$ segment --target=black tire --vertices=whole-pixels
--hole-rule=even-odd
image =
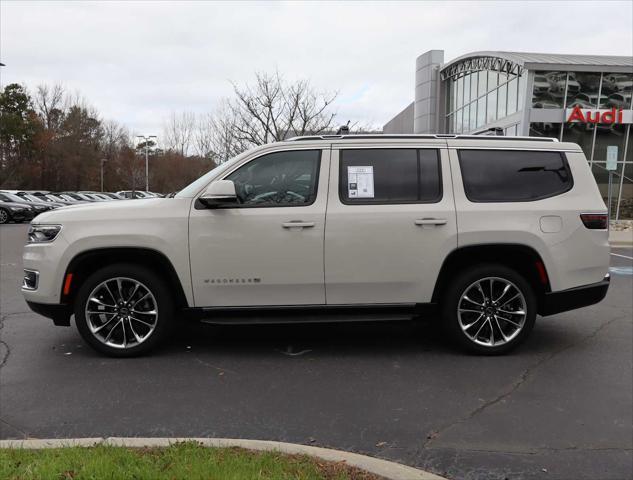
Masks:
[[[462,348],[471,353],[486,355],[497,355],[507,353],[522,343],[529,335],[535,323],[537,302],[533,289],[528,281],[513,269],[497,264],[481,264],[469,268],[460,273],[444,292],[442,303],[443,324],[452,339]],[[526,312],[524,318],[519,314],[508,315],[505,309],[503,315],[509,318],[503,321],[501,316],[495,317],[499,304],[487,303],[485,292],[481,297],[473,295],[477,304],[461,298],[470,288],[477,289],[477,283],[483,280],[484,289],[489,283],[493,292],[489,297],[493,299],[497,297],[506,285],[512,284],[503,300],[507,300],[515,295],[515,289],[523,295],[507,305],[506,309]],[[472,304],[476,312],[461,311],[465,329],[461,325],[459,312],[460,302],[463,309]],[[490,345],[481,344],[483,335],[494,338]],[[468,326],[476,319],[480,318],[483,314],[483,319],[469,329]],[[522,326],[519,330],[512,321]],[[481,323],[486,323],[478,333]],[[516,307],[524,303],[524,307]],[[496,331],[498,341],[494,336]],[[480,308],[479,303],[485,306]],[[491,285],[489,279],[493,278]],[[506,341],[505,335],[510,339]]]
[[[4,208],[0,208],[0,224],[4,224],[9,223],[10,219],[11,221],[11,216],[8,210]]]
[[[75,322],[80,334],[89,345],[99,352],[112,357],[131,357],[145,354],[158,346],[168,337],[173,325],[174,305],[173,299],[167,284],[153,271],[143,266],[132,264],[115,264],[96,271],[84,281],[76,295],[74,305]],[[115,296],[121,296],[113,289],[117,278],[123,278],[124,297],[128,296],[134,285],[133,281],[138,283],[152,294],[145,300],[139,299],[145,290],[139,290],[135,299],[129,302],[130,315],[134,316],[134,307],[144,301],[156,303],[157,315],[153,316],[148,321],[148,314],[135,315],[155,326],[152,332],[142,323],[133,322],[128,316],[127,323],[123,316],[91,315],[90,321],[93,326],[103,318],[102,324],[111,318],[116,325],[120,320],[119,331],[113,333],[113,339],[118,336],[123,338],[120,344],[124,345],[127,338],[131,339],[130,345],[125,348],[119,348],[108,345],[98,338],[100,335],[93,333],[86,317],[86,311],[89,297],[98,286],[112,278],[108,283]],[[147,332],[147,337],[140,342],[136,342],[134,338],[136,330],[140,331],[140,336]],[[104,333],[115,329],[105,326]],[[94,300],[90,305],[94,309]],[[111,303],[117,303],[116,299]]]

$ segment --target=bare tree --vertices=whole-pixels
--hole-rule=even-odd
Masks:
[[[66,110],[66,105],[64,104],[65,90],[61,84],[56,84],[52,86],[44,85],[39,85],[36,89],[34,100],[36,110],[43,120],[47,129],[51,130],[55,130],[59,123],[64,110]]]
[[[195,150],[198,156],[205,158],[213,158],[215,155],[213,139],[214,135],[214,114],[208,113],[198,117],[196,121],[194,138]]]
[[[173,112],[164,127],[163,136],[163,141],[166,148],[179,152],[183,156],[188,154],[194,137],[194,130],[196,121],[195,116],[192,112],[183,112],[179,114]]]
[[[273,74],[257,73],[254,84],[242,86],[233,85],[236,98],[227,102],[229,118],[235,138],[252,145],[258,145],[283,140],[291,136],[321,133],[332,130],[336,113],[329,111],[332,103],[337,98],[337,93],[317,93],[307,80],[301,80],[288,83],[277,72]]]
[[[251,144],[240,138],[235,127],[238,123],[235,111],[231,106],[228,101],[224,100],[220,105],[215,112],[206,114],[198,118],[196,129],[196,150],[199,156],[213,160],[217,165],[224,162],[248,149]]]

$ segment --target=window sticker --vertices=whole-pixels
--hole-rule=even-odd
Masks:
[[[348,198],[374,198],[374,177],[373,166],[348,166]]]

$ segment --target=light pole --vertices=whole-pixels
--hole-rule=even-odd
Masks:
[[[158,137],[154,135],[145,136],[147,135],[137,135],[137,138],[141,138],[144,140],[145,144],[145,165],[146,187],[146,191],[149,191],[149,178],[148,161],[149,147],[149,143],[150,139],[155,139]]]
[[[100,182],[101,192],[105,191],[104,190],[104,163],[108,160],[104,158],[103,157],[100,161]]]

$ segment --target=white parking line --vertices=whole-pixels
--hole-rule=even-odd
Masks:
[[[609,254],[611,255],[624,258],[628,259],[633,260],[633,257],[628,256],[619,254],[611,253]]]

